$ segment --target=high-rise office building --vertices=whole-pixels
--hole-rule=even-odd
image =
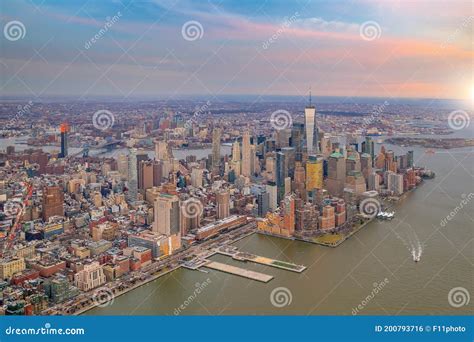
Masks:
[[[302,198],[305,202],[307,197],[306,194],[306,174],[305,169],[302,165],[301,162],[296,162],[295,172],[294,177],[293,191],[297,192],[300,198]]]
[[[370,155],[372,159],[372,163],[374,163],[375,159],[375,151],[374,142],[372,138],[366,135],[364,143],[363,141],[362,144],[362,152]]]
[[[198,167],[194,167],[191,172],[191,185],[194,187],[202,187],[203,185],[203,169]]]
[[[154,160],[153,162],[152,160],[153,168],[153,186],[160,186],[163,182],[163,161],[159,160]]]
[[[346,164],[343,156],[340,152],[336,151],[330,155],[328,162],[328,168],[327,189],[332,196],[342,197],[345,184],[346,174]]]
[[[288,171],[286,167],[285,158],[286,157],[284,153],[280,151],[276,153],[276,182],[278,194],[277,199],[278,204],[284,197],[285,191],[285,178],[288,176],[287,171]]]
[[[295,148],[295,161],[302,161],[303,151],[304,131],[305,133],[304,128],[305,128],[303,123],[294,123],[291,132],[290,146],[294,148]]]
[[[177,196],[162,193],[155,199],[154,206],[154,215],[153,232],[154,232],[168,236],[178,234],[180,233],[180,211],[179,200]]]
[[[289,147],[291,134],[291,130],[289,129],[281,129],[276,131],[276,140],[277,146],[278,148]]]
[[[216,209],[217,219],[223,219],[229,216],[230,216],[230,195],[229,191],[221,191],[216,194]]]
[[[371,191],[377,191],[380,189],[380,185],[381,179],[380,175],[373,171],[373,172],[370,173],[368,179],[368,190]]]
[[[124,179],[128,179],[128,178],[129,172],[128,174],[129,169],[128,160],[128,156],[124,154],[119,154],[119,155],[117,158],[117,166],[120,176]]]
[[[218,168],[220,164],[220,160],[221,152],[220,154],[221,140],[221,129],[219,128],[214,128],[212,134],[212,160],[213,166],[214,168]]]
[[[251,167],[253,156],[252,157],[251,152],[250,133],[247,131],[243,133],[242,146],[242,175],[246,177],[250,177],[252,172]]]
[[[60,157],[63,158],[67,157],[68,153],[68,133],[70,130],[69,125],[66,123],[62,123],[60,126],[61,144],[61,148]]]
[[[407,167],[409,168],[413,168],[414,164],[414,154],[413,150],[409,150],[411,151],[408,151],[407,156]]]
[[[261,217],[265,217],[268,212],[270,208],[270,194],[266,191],[261,191],[257,196],[258,212],[258,216]]]
[[[268,182],[268,183],[266,186],[266,192],[270,193],[269,194],[269,208],[271,211],[275,211],[277,209],[278,205],[278,191],[276,183],[272,182]]]
[[[240,144],[236,139],[232,145],[232,161],[236,162],[241,160],[242,159],[241,157]]]
[[[308,154],[310,154],[319,152],[319,146],[318,148],[319,143],[318,130],[316,122],[316,111],[315,106],[312,105],[311,100],[311,92],[309,98],[309,104],[305,108],[305,131],[306,145]]]
[[[323,189],[323,159],[314,155],[310,155],[306,163],[306,191],[312,191],[315,189]]]
[[[57,216],[64,216],[64,206],[63,208],[64,200],[64,194],[62,190],[59,186],[48,186],[43,189],[43,207],[42,218],[46,223],[50,217]]]
[[[138,188],[140,190],[144,193],[147,189],[153,187],[154,174],[153,173],[153,163],[150,159],[146,161],[142,161],[139,163],[139,167]]]
[[[361,171],[360,158],[359,154],[356,152],[351,152],[348,156],[346,160],[346,174],[347,174],[352,171],[360,172]]]
[[[363,153],[361,156],[360,160],[361,166],[361,171],[366,181],[367,182],[368,182],[369,176],[372,172],[372,159],[369,153]]]
[[[397,174],[391,171],[387,171],[388,175],[387,189],[393,193],[393,194],[398,196],[404,193],[403,174]]]
[[[137,150],[135,149],[131,149],[129,154],[128,163],[128,186],[127,199],[130,201],[136,201],[137,199],[138,187],[138,181],[137,158]]]
[[[172,158],[173,158],[172,150],[168,143],[164,141],[155,140],[155,159],[160,160],[168,160]]]
[[[286,175],[292,179],[294,178],[295,164],[295,148],[293,147],[283,147],[285,148],[281,148],[281,152],[285,155],[285,163]]]

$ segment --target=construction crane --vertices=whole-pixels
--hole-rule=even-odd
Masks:
[[[31,199],[33,191],[33,186],[30,182],[26,182],[26,192],[21,207],[18,211],[13,225],[10,230],[6,241],[4,244],[2,252],[2,257],[6,252],[12,248],[15,236],[21,224],[23,216],[29,201]]]

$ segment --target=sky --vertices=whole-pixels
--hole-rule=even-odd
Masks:
[[[248,1],[112,0],[43,0],[0,0],[0,22],[3,34],[0,38],[0,95],[29,97],[36,99],[47,96],[66,95],[84,99],[97,96],[114,96],[126,99],[143,96],[181,97],[191,95],[213,96],[234,94],[306,96],[310,88],[315,96],[444,98],[461,99],[474,98],[473,49],[474,8],[470,1],[401,1],[351,0],[313,1],[304,0]]]

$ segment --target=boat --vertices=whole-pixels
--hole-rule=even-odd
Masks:
[[[377,214],[377,218],[384,220],[390,220],[394,218],[395,214],[395,212],[384,212],[382,211]]]
[[[414,256],[413,258],[414,262],[416,262],[420,261],[420,257],[418,256]]]

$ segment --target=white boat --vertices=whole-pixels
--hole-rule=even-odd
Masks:
[[[382,211],[377,214],[377,218],[385,220],[390,220],[394,218],[395,213],[393,212],[384,212]]]

